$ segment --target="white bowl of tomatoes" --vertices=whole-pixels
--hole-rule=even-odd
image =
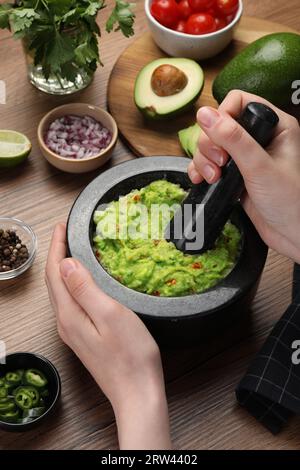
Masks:
[[[153,38],[157,45],[170,56],[177,57],[183,57],[198,60],[210,58],[220,53],[232,40],[234,30],[241,18],[243,10],[243,5],[242,0],[145,0],[145,9],[148,22]]]

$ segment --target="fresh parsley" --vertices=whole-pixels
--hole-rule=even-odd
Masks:
[[[105,0],[20,0],[13,3],[5,3],[0,5],[0,29],[10,29],[16,39],[23,39],[27,49],[34,59],[35,65],[42,65],[44,74],[46,78],[53,74],[65,79],[73,81],[80,69],[92,74],[101,62],[99,54],[98,39],[101,33],[96,20],[98,12],[106,7]],[[123,0],[116,0],[114,8],[107,22],[106,27],[107,32],[121,30],[126,37],[134,35],[134,24],[135,16],[133,12],[133,4]]]
[[[122,0],[116,1],[116,5],[110,17],[107,22],[106,27],[106,32],[111,32],[114,28],[116,24],[115,31],[121,30],[126,37],[131,37],[134,33],[133,29],[134,17],[132,11],[128,2]]]

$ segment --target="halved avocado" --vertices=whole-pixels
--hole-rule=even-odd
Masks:
[[[138,75],[135,84],[135,90],[134,95],[135,103],[139,110],[147,117],[151,119],[163,119],[171,117],[184,111],[189,107],[197,100],[201,93],[204,85],[204,74],[202,69],[198,63],[190,59],[178,58],[163,58],[154,61],[145,66]]]
[[[199,123],[195,123],[195,124],[185,129],[180,130],[178,133],[180,143],[183,149],[189,157],[193,158],[194,155],[197,149],[197,147],[201,132],[201,127],[197,124]]]

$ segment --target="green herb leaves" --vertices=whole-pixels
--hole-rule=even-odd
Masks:
[[[104,1],[100,2],[96,1],[91,1],[86,9],[86,10],[83,16],[95,16],[97,13],[99,9],[104,7]],[[99,4],[99,3],[102,3],[101,8]]]
[[[89,74],[94,72],[101,61],[99,56],[98,39],[100,35],[100,30],[96,20],[98,12],[105,7],[105,0],[19,0],[16,5],[5,3],[0,6],[0,28],[11,29],[16,39],[23,38],[25,42],[25,46],[34,59],[35,65],[42,65],[45,77],[49,78],[51,74],[73,81],[77,74],[82,70]],[[120,30],[127,37],[134,35],[133,27],[135,15],[132,11],[132,4],[122,0],[116,0],[115,6],[105,28],[108,32]]]
[[[9,20],[9,16],[12,6],[11,4],[3,4],[5,5],[0,5],[0,27],[1,29],[5,29],[10,28]]]
[[[121,30],[123,34],[127,37],[133,36],[134,32],[133,27],[135,16],[132,10],[134,4],[121,0],[117,0],[116,5],[110,17],[107,22],[106,27],[107,32],[111,32],[116,25],[115,31]]]
[[[61,73],[61,67],[66,63],[70,62],[74,57],[74,51],[72,42],[71,38],[67,35],[56,31],[56,32],[48,46],[46,55],[45,60],[46,65],[48,65],[52,73]]]
[[[35,20],[40,18],[40,14],[36,13],[34,9],[30,8],[25,8],[18,10],[19,9],[14,9],[14,10],[10,15],[10,22],[11,22],[13,26],[13,30],[14,34],[16,34],[25,31],[30,28],[32,24]]]

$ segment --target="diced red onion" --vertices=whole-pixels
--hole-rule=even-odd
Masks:
[[[111,132],[100,123],[90,116],[84,116],[66,115],[52,122],[44,137],[47,147],[55,153],[63,157],[68,158],[80,159],[89,158],[98,155],[100,151],[108,147],[112,139]]]

